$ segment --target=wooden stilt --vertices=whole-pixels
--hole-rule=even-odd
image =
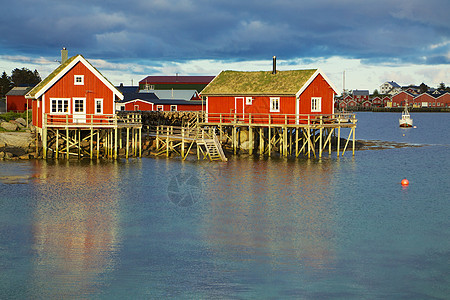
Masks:
[[[55,151],[56,149],[55,154],[55,158],[58,159],[59,155],[59,129],[57,129],[56,132],[56,142],[55,149],[56,147]]]

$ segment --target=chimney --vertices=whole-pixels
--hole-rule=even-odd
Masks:
[[[66,60],[67,62],[68,56],[68,51],[64,46],[61,51],[61,64],[63,64]]]
[[[276,74],[276,56],[273,56],[273,69],[272,74]]]

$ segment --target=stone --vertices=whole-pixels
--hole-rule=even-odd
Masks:
[[[0,159],[3,159],[5,156],[5,154],[2,150],[0,153]]]
[[[15,121],[20,124],[24,127],[28,126],[27,125],[27,123],[25,119],[21,118],[17,118]]]
[[[27,160],[31,158],[30,157],[29,154],[26,154],[19,156],[19,159],[23,160]]]
[[[10,122],[2,122],[0,125],[0,126],[6,130],[11,131],[16,131],[18,127],[17,125]]]
[[[22,132],[0,132],[0,147],[3,143],[4,146],[12,147],[27,148],[34,142],[34,135],[30,133]]]

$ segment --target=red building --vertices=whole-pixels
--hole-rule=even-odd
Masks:
[[[85,123],[89,120],[94,119],[105,119],[108,115],[113,116],[115,113],[115,100],[123,99],[123,95],[95,68],[81,55],[77,55],[66,60],[47,77],[31,90],[25,97],[32,100],[33,116],[33,125],[41,129],[44,125],[44,117],[48,120],[65,120],[71,124],[76,124]]]
[[[33,87],[13,87],[6,95],[6,111],[9,112],[24,112],[27,110],[28,106],[31,108],[31,102],[30,100],[28,105],[25,96],[32,88]]]
[[[202,101],[197,101],[191,100],[193,101],[181,100],[163,100],[157,99],[151,100],[136,99],[124,102],[126,112],[127,111],[201,111],[202,107]]]
[[[261,123],[282,123],[295,124],[301,122],[299,116],[329,115],[334,113],[334,100],[337,90],[325,75],[318,69],[311,70],[277,71],[268,72],[264,71],[255,72],[223,71],[200,93],[206,99],[206,110],[209,122],[215,122],[219,121],[230,122],[236,118],[240,121],[247,121]]]
[[[392,97],[392,107],[400,107],[405,106],[406,100],[408,103],[408,105],[412,105],[414,97],[411,93],[403,91],[397,94]]]
[[[375,107],[381,107],[383,106],[383,102],[381,98],[378,96],[374,96],[376,97],[372,98],[372,106]]]

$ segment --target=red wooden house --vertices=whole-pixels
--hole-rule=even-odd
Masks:
[[[13,87],[6,95],[6,111],[9,112],[25,112],[28,108],[29,105],[31,109],[31,105],[28,104],[26,99],[25,96],[32,88],[33,87]]]
[[[323,72],[317,69],[311,70],[242,72],[238,71],[223,71],[202,91],[201,95],[206,98],[207,122],[229,122],[238,121],[260,123],[286,123],[291,124],[302,123],[306,115],[314,116],[334,114],[334,100],[337,90]]]
[[[410,93],[405,91],[403,91],[397,94],[392,97],[392,107],[400,107],[405,106],[406,101],[407,101],[409,106],[412,105],[414,96]]]
[[[372,105],[375,107],[381,107],[383,106],[383,102],[381,98],[378,96],[374,96],[376,97],[372,98]]]
[[[29,92],[26,97],[32,99],[33,117],[33,124],[38,128],[45,126],[44,119],[51,120],[64,120],[72,125],[85,123],[93,119],[103,119],[108,115],[115,115],[115,100],[123,99],[123,95],[95,68],[81,55],[76,55],[65,61],[46,78],[42,81]]]

